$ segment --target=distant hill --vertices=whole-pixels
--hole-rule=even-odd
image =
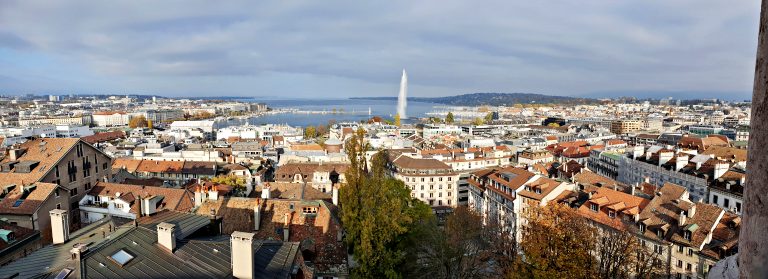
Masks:
[[[408,100],[412,101],[436,103],[448,105],[467,106],[492,105],[505,105],[510,106],[516,104],[529,104],[533,103],[544,104],[590,104],[599,103],[596,99],[548,95],[528,93],[473,93],[460,95],[443,97],[409,97]],[[387,100],[396,100],[396,97],[358,97],[350,99]]]

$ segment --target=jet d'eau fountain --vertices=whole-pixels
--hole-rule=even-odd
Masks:
[[[398,99],[397,113],[401,119],[407,119],[406,111],[407,103],[407,75],[405,69],[403,69],[403,74],[402,74],[400,90],[399,94]]]

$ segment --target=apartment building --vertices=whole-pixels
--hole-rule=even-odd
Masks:
[[[546,150],[525,150],[519,154],[517,160],[519,165],[526,165],[545,164],[554,161],[554,155]]]
[[[337,187],[341,184],[346,182],[345,174],[350,165],[347,163],[325,163],[321,162],[315,163],[307,162],[303,163],[291,162],[280,166],[275,172],[274,176],[275,182],[300,183],[307,182],[311,187],[325,193],[332,193],[334,185]]]
[[[631,133],[639,131],[643,128],[643,120],[635,120],[625,119],[623,120],[616,120],[611,122],[610,131],[613,133],[618,135]]]
[[[73,224],[79,222],[78,201],[98,182],[111,177],[111,158],[89,144],[79,139],[69,138],[45,138],[28,141],[10,148],[0,162],[0,188],[15,185],[16,190],[23,196],[23,192],[30,189],[30,185],[40,182],[51,183],[59,186],[57,197],[67,197],[60,198],[54,207],[70,211],[70,220]],[[44,189],[40,187],[32,192]],[[46,188],[50,192],[57,191]],[[66,195],[61,191],[68,191]],[[47,212],[40,217],[47,216]],[[27,201],[21,201],[22,205]],[[36,220],[31,220],[32,224]]]
[[[97,126],[105,127],[122,126],[128,126],[131,116],[131,115],[126,112],[122,111],[100,111],[93,113],[92,118],[93,123]]]
[[[484,222],[495,222],[507,231],[514,233],[515,239],[520,239],[521,227],[525,225],[525,214],[530,206],[545,206],[566,191],[573,191],[575,187],[573,184],[559,182],[533,173],[521,168],[508,167],[504,168],[494,168],[473,172],[468,180],[469,184],[469,197],[468,206],[482,215]]]
[[[99,182],[85,194],[79,202],[80,208],[81,219],[83,223],[92,223],[109,216],[119,217],[129,219],[135,219],[141,216],[149,216],[166,209],[183,212],[189,212],[194,206],[193,193],[186,189],[182,189],[122,184]]]
[[[388,162],[388,168],[391,176],[404,182],[407,188],[411,189],[411,195],[423,201],[431,206],[457,206],[459,203],[459,185],[460,175],[456,172],[447,164],[436,159],[428,158],[415,158],[405,154],[400,154]]]

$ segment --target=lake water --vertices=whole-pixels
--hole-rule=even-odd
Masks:
[[[390,100],[334,99],[322,99],[312,100],[308,99],[284,100],[246,99],[242,99],[238,101],[266,103],[270,108],[287,109],[297,109],[303,111],[326,111],[330,112],[334,109],[345,112],[334,114],[330,113],[324,114],[282,113],[276,114],[271,114],[248,119],[247,122],[252,125],[269,124],[287,124],[293,126],[302,126],[326,124],[331,120],[335,120],[336,122],[357,121],[368,119],[374,116],[378,116],[389,119],[392,119],[396,111],[397,100]],[[409,118],[415,118],[424,117],[426,113],[431,111],[439,104],[412,101],[408,103],[407,110]],[[246,120],[234,119],[230,121],[232,125],[240,125],[245,124]],[[371,115],[367,115],[370,107]]]

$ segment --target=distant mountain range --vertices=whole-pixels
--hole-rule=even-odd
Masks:
[[[528,93],[472,93],[453,96],[441,97],[408,97],[409,101],[436,103],[448,105],[465,106],[494,105],[506,105],[508,106],[516,104],[595,104],[599,102],[598,100],[589,98],[572,97],[564,96],[557,96]],[[356,97],[350,99],[385,100],[396,100],[396,97]]]

